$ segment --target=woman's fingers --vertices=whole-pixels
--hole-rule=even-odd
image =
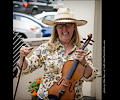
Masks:
[[[26,47],[24,51],[26,54],[29,54],[33,48],[33,47],[28,48]]]
[[[20,50],[20,55],[23,56],[27,56],[34,47],[30,47],[30,48],[23,46],[22,46]]]
[[[76,50],[75,54],[79,57],[81,57],[81,56],[85,57],[87,52],[83,50]]]
[[[76,52],[82,54],[87,52],[88,51],[82,50],[76,50]]]
[[[31,50],[35,47],[31,47],[26,49]]]
[[[79,50],[77,49],[75,53],[75,59],[79,60],[82,64],[86,63],[86,59],[85,58],[87,52],[83,50]]]

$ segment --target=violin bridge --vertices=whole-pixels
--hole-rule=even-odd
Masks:
[[[63,86],[68,87],[68,85],[64,83],[62,83]]]

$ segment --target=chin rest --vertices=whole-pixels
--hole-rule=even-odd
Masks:
[[[48,100],[57,100],[57,96],[55,95],[49,94],[48,96]]]

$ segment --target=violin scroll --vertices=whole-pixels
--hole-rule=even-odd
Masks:
[[[91,41],[92,42],[96,42],[93,40],[91,40],[92,36],[92,34],[89,34],[88,37],[88,39],[84,38],[81,39],[86,40],[86,44],[88,40],[89,40],[88,44],[93,45],[93,44],[89,42]],[[85,42],[81,41],[80,42],[85,44]],[[86,45],[87,47],[87,44]]]

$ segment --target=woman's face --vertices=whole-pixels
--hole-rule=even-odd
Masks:
[[[69,43],[73,35],[75,28],[75,24],[71,23],[64,23],[56,25],[56,27],[60,41],[64,43]]]

